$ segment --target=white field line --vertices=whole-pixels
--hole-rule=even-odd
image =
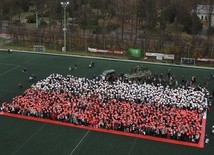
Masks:
[[[1,74],[0,75],[1,76],[2,76],[15,69],[20,67],[22,65],[30,61],[32,58],[31,58],[27,60],[20,65],[17,65],[17,66],[10,69]]]
[[[88,134],[90,131],[91,130],[88,130],[79,142],[69,155],[72,155],[75,151],[85,138]]]
[[[0,65],[4,65],[13,66],[17,66],[17,64],[5,63],[0,63]]]
[[[128,155],[131,155],[131,153],[136,143],[137,139],[136,137],[128,153]]]
[[[10,54],[7,55],[2,57],[0,57],[1,60],[6,58],[10,56]]]
[[[12,154],[16,154],[21,148],[24,148],[22,147],[28,143],[28,142],[32,140],[35,135],[39,133],[46,124],[43,125],[29,137],[26,141],[17,148]]]
[[[2,76],[15,69],[20,67],[22,65],[18,65],[18,66],[12,68],[8,70],[1,74],[0,75],[1,76]]]

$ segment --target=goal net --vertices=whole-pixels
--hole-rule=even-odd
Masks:
[[[184,65],[195,65],[195,59],[193,58],[181,58],[181,64]]]

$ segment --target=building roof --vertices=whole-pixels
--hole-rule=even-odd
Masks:
[[[209,14],[212,8],[212,14],[214,14],[214,4],[211,9],[210,6],[210,5],[198,5],[197,8],[197,14]]]

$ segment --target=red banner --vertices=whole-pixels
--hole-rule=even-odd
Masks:
[[[208,62],[214,62],[214,59],[201,58],[196,59],[199,61]]]
[[[88,48],[88,51],[91,52],[104,53],[114,54],[118,55],[122,55],[126,52],[125,51],[113,50],[107,50],[92,48]]]

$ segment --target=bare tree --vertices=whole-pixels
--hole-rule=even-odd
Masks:
[[[214,13],[214,0],[209,0],[208,3],[209,8],[208,21],[208,29],[207,36],[208,44],[208,48],[207,46],[209,54],[207,55],[210,55],[211,59],[213,56],[213,52],[214,48],[213,41],[214,43],[214,38],[210,31],[212,30],[210,29],[214,29],[212,26],[212,21],[213,23],[212,18],[214,17],[212,17]]]

